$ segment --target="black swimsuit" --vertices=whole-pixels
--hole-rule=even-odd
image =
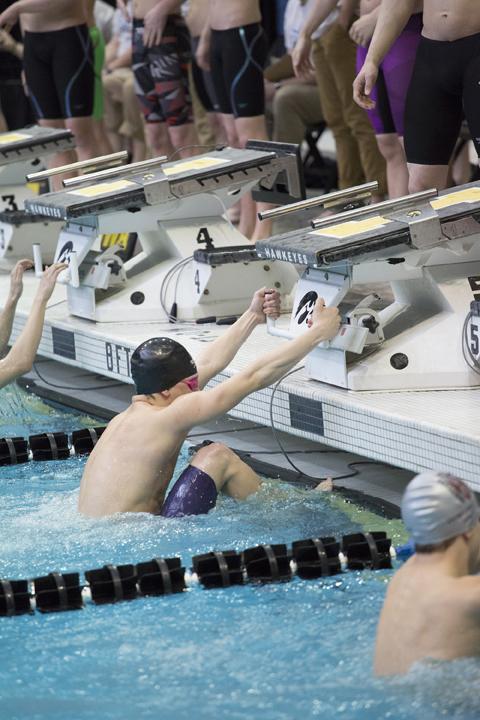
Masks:
[[[408,162],[426,165],[448,165],[465,115],[477,153],[480,157],[480,33],[452,41],[436,41],[422,37],[418,49],[412,78],[408,93],[405,114],[405,149]]]
[[[264,85],[263,71],[267,56],[267,43],[261,24],[253,24],[226,30],[212,30],[210,62],[211,66],[211,74],[219,109],[222,114],[232,114],[236,117],[253,117],[263,115],[265,110]]]
[[[95,76],[93,62],[93,50],[87,25],[78,25],[55,31],[39,32],[24,32],[24,63],[27,86],[35,114],[38,119],[60,119],[92,116],[93,110]]]

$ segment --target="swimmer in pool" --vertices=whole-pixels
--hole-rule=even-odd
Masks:
[[[402,517],[415,545],[416,552],[395,575],[390,583],[378,625],[375,660],[375,674],[380,675],[393,675],[407,672],[413,663],[425,659],[447,660],[480,654],[480,577],[472,575],[480,572],[480,512],[474,494],[463,481],[449,474],[429,471],[416,476],[409,484],[402,500]]]
[[[0,389],[18,377],[30,371],[34,361],[42,335],[45,314],[47,303],[53,292],[57,278],[61,271],[69,266],[63,263],[57,263],[49,267],[44,273],[41,279],[26,322],[22,332],[8,352],[7,348],[12,329],[16,307],[23,290],[23,273],[34,265],[29,259],[18,261],[11,273],[9,293],[0,316],[0,380]]]
[[[268,386],[280,379],[322,341],[332,338],[338,332],[340,317],[337,308],[325,308],[323,300],[317,302],[307,330],[293,340],[261,356],[232,377],[207,390],[203,390],[207,383],[229,365],[240,348],[257,326],[265,321],[266,316],[277,318],[280,311],[280,299],[277,291],[262,289],[255,293],[249,308],[223,335],[208,346],[195,362],[184,347],[170,338],[153,338],[141,344],[134,352],[131,359],[131,371],[137,392],[128,408],[109,423],[88,460],[80,486],[79,510],[86,515],[98,517],[120,512],[147,512],[170,517],[206,513],[214,506],[219,490],[237,499],[244,499],[259,488],[259,478],[236,454],[222,444],[214,443],[200,449],[180,476],[164,502],[165,494],[181,448],[189,431],[194,427],[226,413],[250,394]]]

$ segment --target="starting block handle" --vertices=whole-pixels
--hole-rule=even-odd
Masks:
[[[76,251],[72,251],[69,258],[70,283],[73,287],[78,288],[80,285],[79,275],[78,258]]]
[[[34,243],[32,246],[33,252],[33,256],[35,275],[38,278],[42,277],[43,273],[43,263],[42,258],[41,247],[39,243]]]
[[[382,213],[384,212],[400,210],[430,199],[438,196],[438,190],[433,188],[428,190],[423,191],[391,200],[384,201],[327,217],[311,221],[312,228],[316,230],[325,227],[335,225],[336,223],[345,222],[378,212]]]
[[[267,316],[266,321],[267,326],[267,330],[270,335],[284,338],[290,340],[294,337],[288,330],[284,330],[276,326],[276,320],[272,318]]]
[[[128,154],[125,150],[120,152],[76,162],[42,171],[34,173],[27,174],[26,177],[27,182],[35,182],[42,181],[51,177],[68,172],[89,168],[96,168],[106,166],[116,166],[125,162],[128,158]]]
[[[378,190],[378,181],[374,181],[360,185],[322,195],[302,201],[258,213],[258,217],[261,221],[280,217],[307,209],[323,206],[329,206],[348,199],[359,199],[371,197],[372,192]]]
[[[86,174],[76,177],[63,180],[63,187],[70,188],[86,183],[90,183],[101,180],[110,179],[120,175],[123,177],[158,167],[167,161],[167,156],[161,156],[156,158],[120,166],[120,167],[109,168],[92,173]]]

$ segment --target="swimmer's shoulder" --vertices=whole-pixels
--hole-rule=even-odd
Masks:
[[[472,613],[480,620],[480,576],[477,575],[473,576],[466,576],[459,578],[455,581],[455,593],[458,598],[458,602],[464,607],[465,611]]]

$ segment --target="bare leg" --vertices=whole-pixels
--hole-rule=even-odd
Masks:
[[[388,191],[390,199],[401,197],[408,194],[408,170],[402,140],[396,133],[390,133],[376,136],[378,146],[381,153],[386,162],[387,182]]]
[[[203,471],[211,477],[215,483],[217,490],[237,499],[244,499],[258,490],[260,485],[259,476],[232,451],[220,443],[214,443],[199,450],[191,460],[191,465]]]
[[[142,161],[146,159],[146,146],[144,142],[135,138],[132,138],[131,146],[132,160],[133,163]]]
[[[78,159],[74,150],[66,150],[54,154],[49,158],[48,167],[50,169],[73,163]],[[62,119],[42,119],[38,121],[41,126],[50,128],[63,129],[65,128],[65,121]],[[62,180],[71,176],[71,173],[63,175],[53,176],[50,181],[51,189],[55,191],[63,189]]]
[[[79,117],[77,118],[69,118],[65,119],[65,126],[72,131],[75,136],[77,156],[79,160],[85,160],[98,157],[101,152],[97,145],[95,137],[95,122],[92,117]]]
[[[165,156],[169,157],[174,151],[165,123],[145,123],[145,131],[147,143],[153,158],[161,156]]]
[[[226,138],[227,144],[231,147],[239,147],[239,141],[236,130],[235,121],[233,115],[219,113],[217,117],[219,124],[221,127]]]
[[[102,119],[94,119],[93,127],[94,126],[95,143],[98,150],[101,155],[107,155],[113,153],[113,148],[110,142],[108,134],[106,130],[104,120]]]
[[[242,199],[242,214],[239,228],[246,236],[253,241],[266,238],[271,235],[271,223],[267,221],[261,223],[257,217],[257,212],[269,209],[273,206],[266,203],[255,203],[249,194]],[[239,141],[240,147],[244,147],[249,139],[264,140],[268,140],[265,119],[265,115],[247,118],[244,117],[235,119],[235,125]]]
[[[452,170],[451,168],[453,181],[455,185],[462,185],[469,182],[472,174],[469,157],[469,143],[465,142],[456,159],[454,160]]]
[[[188,123],[180,126],[169,126],[168,131],[171,142],[177,152],[175,157],[187,158],[193,155],[199,154],[199,148],[194,146],[198,145],[198,139],[195,127],[193,123]]]
[[[409,192],[414,193],[433,188],[440,190],[445,189],[447,185],[448,165],[421,165],[408,163],[409,177]]]

